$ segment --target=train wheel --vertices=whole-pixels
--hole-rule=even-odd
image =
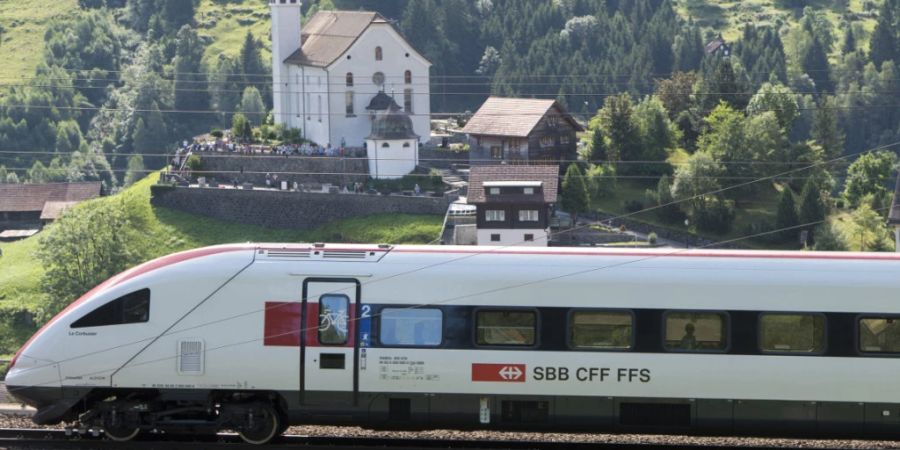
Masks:
[[[238,433],[241,438],[247,443],[256,445],[265,444],[269,442],[277,436],[282,430],[282,420],[279,414],[271,404],[263,403],[255,403],[249,407],[246,416],[246,421]]]
[[[113,441],[122,442],[130,441],[138,435],[140,431],[140,428],[125,428],[113,427],[111,428],[105,428],[104,430],[106,437]]]

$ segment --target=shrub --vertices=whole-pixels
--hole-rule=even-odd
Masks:
[[[627,212],[631,213],[635,213],[640,211],[644,209],[643,203],[637,200],[629,200],[624,203],[624,208]]]
[[[693,220],[699,230],[721,234],[727,233],[730,229],[735,216],[733,202],[718,198],[710,198],[701,202],[699,207],[695,207],[693,211]]]
[[[223,131],[217,128],[215,129],[213,129],[210,133],[210,135],[218,139],[220,139],[225,136],[224,135]]]
[[[647,238],[647,242],[651,245],[655,245],[658,241],[658,237],[656,233],[652,232],[648,234]]]
[[[190,170],[195,171],[199,171],[202,167],[202,161],[199,155],[194,154],[189,157],[187,161],[186,165]]]

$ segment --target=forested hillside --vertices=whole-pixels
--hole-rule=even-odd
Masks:
[[[388,18],[432,61],[432,111],[463,119],[490,94],[554,98],[590,125],[581,157],[594,201],[590,208],[638,210],[670,199],[684,200],[679,207],[656,210],[657,220],[677,225],[687,218],[691,230],[725,235],[750,232],[811,217],[833,216],[839,205],[849,213],[865,205],[878,214],[885,212],[896,147],[877,155],[860,152],[900,141],[900,79],[896,64],[900,58],[900,0],[764,0],[719,2],[699,0],[322,0],[303,2],[306,17],[322,9],[375,9]],[[19,50],[23,62],[40,54],[33,71],[0,89],[0,182],[102,180],[110,190],[128,183],[146,168],[160,167],[171,144],[198,133],[231,126],[235,113],[264,118],[271,105],[268,9],[264,0],[79,0],[71,12],[54,9],[4,24],[5,42],[21,43],[21,30],[44,30],[42,52]],[[278,139],[292,137],[291,132],[263,123],[255,136]],[[728,188],[763,177],[772,178],[767,186]],[[0,10],[3,17],[21,13],[5,7]],[[793,201],[796,218],[786,216]],[[807,217],[799,213],[807,197]],[[797,171],[805,164],[817,170]],[[856,167],[847,166],[861,154]]]

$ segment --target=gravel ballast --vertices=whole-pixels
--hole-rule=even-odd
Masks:
[[[285,434],[324,437],[330,436],[346,438],[355,437],[413,439],[480,440],[597,443],[650,444],[663,445],[700,445],[713,447],[769,447],[819,449],[900,449],[900,441],[836,440],[785,439],[733,437],[701,437],[674,435],[597,434],[565,433],[509,432],[441,430],[419,431],[376,431],[355,427],[317,426],[297,426],[289,428]],[[41,427],[34,425],[30,418],[0,413],[0,428],[60,429],[60,426]]]

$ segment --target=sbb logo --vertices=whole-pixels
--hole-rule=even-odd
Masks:
[[[472,381],[495,382],[526,382],[526,364],[488,364],[472,363]]]

